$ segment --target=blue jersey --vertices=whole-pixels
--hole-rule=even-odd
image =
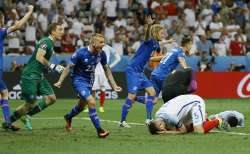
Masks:
[[[3,57],[2,56],[4,48],[4,40],[7,34],[7,29],[5,28],[0,28],[0,70],[4,69],[3,68]]]
[[[72,55],[71,60],[71,61],[74,65],[74,67],[72,71],[71,72],[71,77],[74,79],[79,79],[83,81],[87,84],[89,84],[86,86],[92,87],[94,81],[95,69],[96,66],[100,61],[102,65],[106,65],[107,64],[107,60],[105,52],[101,51],[100,53],[96,54],[91,53],[89,49],[90,48],[80,48]]]
[[[182,48],[174,48],[168,53],[167,53],[165,57],[163,57],[156,69],[151,73],[152,76],[156,76],[158,79],[163,80],[164,80],[166,76],[174,70],[179,64],[178,56],[179,57],[185,57],[185,54]]]
[[[142,42],[140,46],[135,54],[135,55],[131,60],[128,65],[127,69],[129,69],[135,72],[143,72],[144,68],[144,67],[149,60],[154,50],[155,51],[160,51],[160,47],[159,43],[155,40],[154,39],[150,39],[150,40]]]

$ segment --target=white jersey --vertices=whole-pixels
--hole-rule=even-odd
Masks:
[[[205,105],[204,101],[200,96],[191,94],[186,94],[188,95],[181,95],[174,98],[170,100],[160,107],[160,108],[156,113],[156,118],[160,118],[164,120],[167,124],[167,125],[179,127],[182,124],[189,124],[193,123],[194,125],[198,125],[203,123],[205,120]]]
[[[221,112],[215,115],[215,117],[219,117],[226,120],[226,122],[228,118],[232,116],[235,116],[237,118],[238,122],[237,126],[242,127],[244,127],[244,115],[242,113],[235,111],[223,111],[225,112]]]
[[[105,45],[102,49],[105,53],[107,58],[107,64],[111,63],[110,62],[110,58],[112,54],[113,56],[115,54],[115,50],[111,47],[109,45]],[[98,75],[96,74],[100,74],[104,75],[104,71],[102,66],[101,63],[98,63],[95,69],[95,74]]]
[[[101,89],[105,90],[106,89],[111,89],[110,84],[109,86],[108,81],[105,75],[105,73],[101,64],[102,63],[98,63],[95,69],[95,79],[92,89],[94,90]],[[107,58],[107,64],[111,63],[110,62],[110,59],[111,55],[116,55],[116,53],[114,49],[110,46],[109,45],[105,45],[102,49],[105,53]]]

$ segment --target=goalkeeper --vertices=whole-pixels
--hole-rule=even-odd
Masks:
[[[166,77],[163,84],[162,93],[162,97],[164,101],[165,102],[166,102],[175,97],[184,94],[188,94],[196,91],[197,87],[197,83],[195,78],[195,74],[191,68],[182,68],[174,71]]]
[[[50,105],[51,105],[56,101],[56,97],[52,88],[50,84],[44,76],[44,72],[48,69],[53,70],[60,73],[64,70],[64,67],[60,65],[56,65],[49,62],[50,59],[54,52],[53,48],[55,40],[60,40],[64,33],[64,29],[61,23],[53,23],[50,27],[50,35],[41,39],[36,45],[33,54],[29,60],[21,75],[21,81],[22,97],[25,101],[25,103],[17,108],[13,113],[10,118],[11,122],[12,123],[18,120],[22,116],[27,114],[26,119],[20,120],[25,123],[25,127],[31,130],[32,128],[30,121],[28,117],[40,112]],[[36,104],[37,96],[43,96],[43,99]]]

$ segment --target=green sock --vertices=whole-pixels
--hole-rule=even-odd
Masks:
[[[46,100],[40,100],[42,101],[38,102],[38,104],[27,113],[30,117],[31,116],[37,113],[38,113],[43,110],[47,107],[47,105],[45,101]]]

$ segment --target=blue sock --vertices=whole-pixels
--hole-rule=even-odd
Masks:
[[[145,104],[145,96],[136,96],[136,101],[140,103]]]
[[[146,113],[147,119],[152,119],[152,115],[153,107],[154,96],[146,96]]]
[[[89,116],[96,129],[99,130],[101,128],[99,118],[98,116],[95,108],[89,108]]]
[[[80,113],[83,109],[79,104],[76,104],[67,115],[67,118],[70,119],[71,119]]]
[[[132,100],[131,100],[127,98],[126,99],[126,100],[122,107],[122,113],[121,118],[121,122],[125,121],[126,119],[127,113],[128,115],[129,110],[132,106]]]
[[[8,100],[3,99],[1,100],[0,100],[2,108],[3,116],[5,122],[9,124],[11,123],[10,120],[10,112]]]

